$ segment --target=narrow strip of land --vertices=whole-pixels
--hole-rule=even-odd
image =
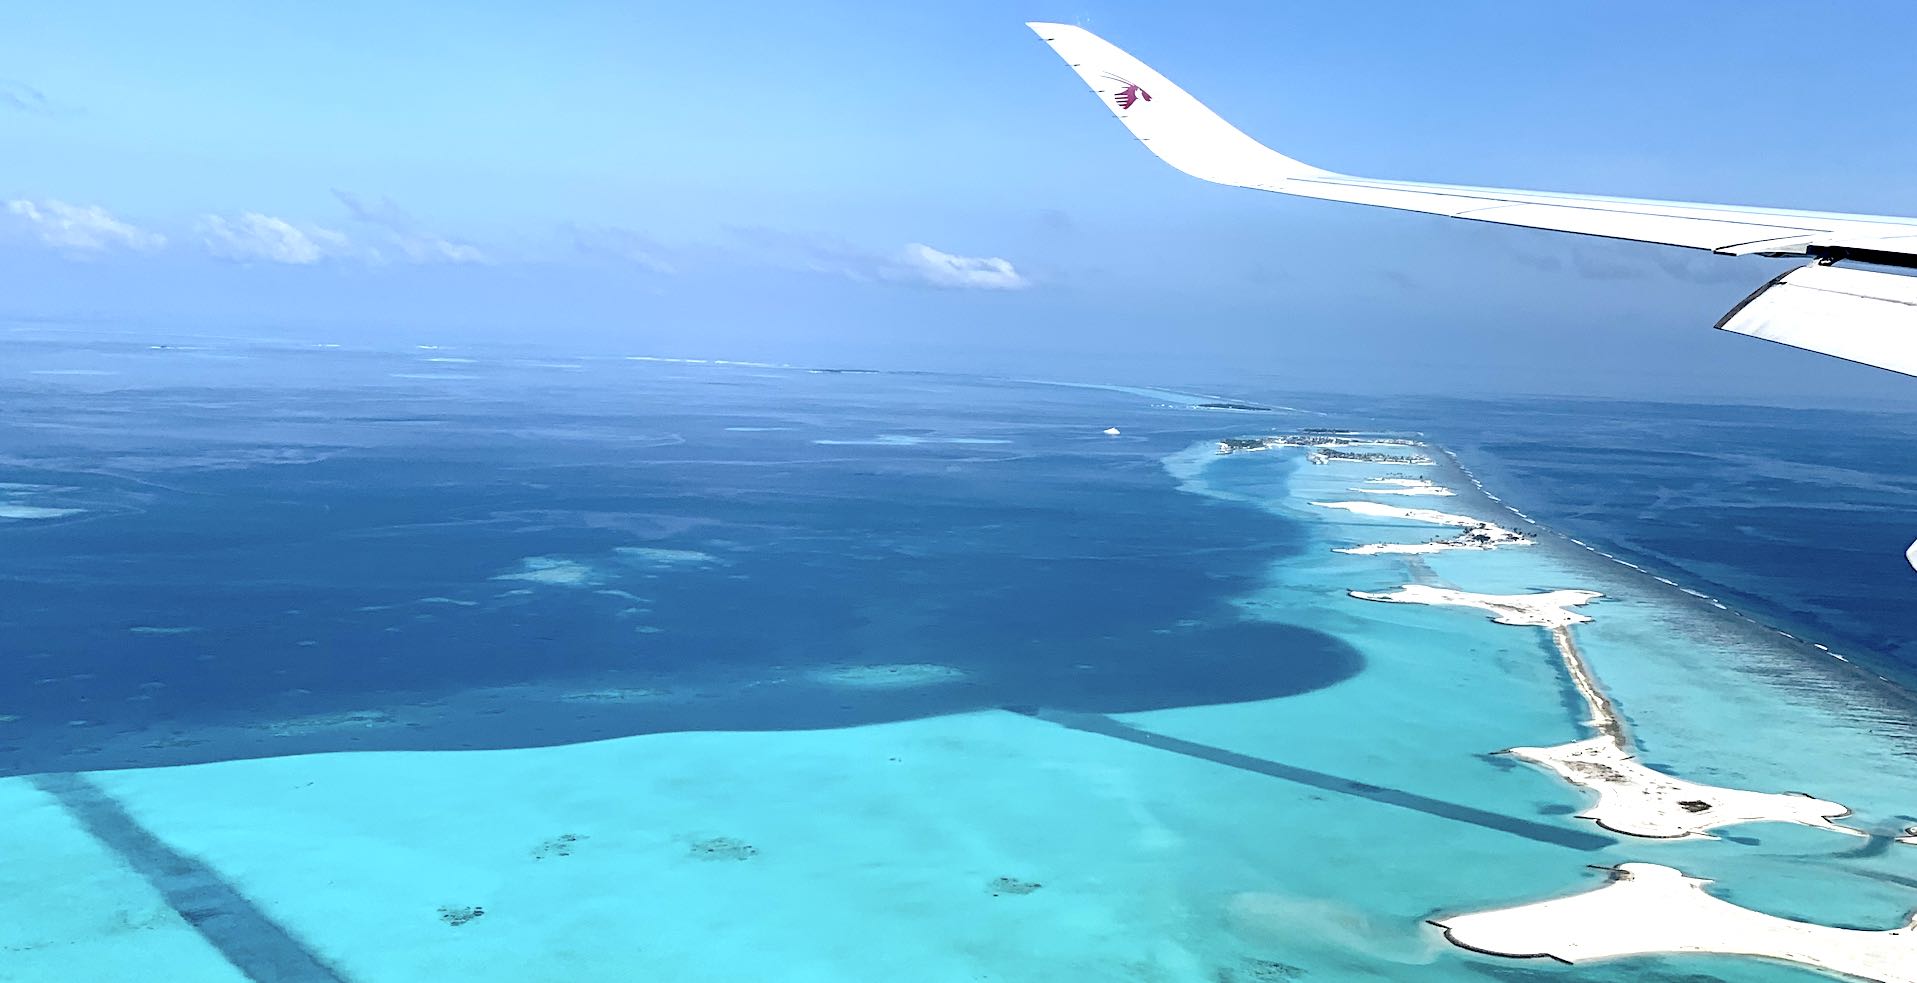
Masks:
[[[1623,718],[1603,690],[1572,636],[1572,626],[1592,619],[1574,609],[1602,597],[1596,591],[1562,590],[1520,595],[1489,595],[1415,584],[1390,592],[1349,591],[1354,598],[1378,602],[1470,607],[1490,613],[1498,624],[1545,628],[1573,684],[1589,708],[1585,721],[1599,736],[1554,747],[1515,747],[1505,752],[1556,773],[1566,781],[1596,793],[1599,801],[1580,815],[1612,831],[1640,837],[1666,839],[1711,837],[1710,829],[1734,824],[1774,821],[1835,830],[1856,835],[1868,835],[1832,821],[1850,814],[1845,805],[1796,793],[1767,793],[1711,786],[1669,776],[1641,764],[1632,751]]]

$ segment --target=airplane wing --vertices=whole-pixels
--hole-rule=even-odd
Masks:
[[[1028,24],[1085,80],[1120,121],[1153,153],[1184,173],[1217,183],[1296,196],[1370,205],[1484,222],[1706,250],[1725,255],[1801,256],[1817,260],[1761,287],[1718,322],[1720,328],[1917,377],[1917,278],[1877,271],[1832,268],[1829,264],[1844,260],[1917,269],[1917,219],[1661,201],[1371,179],[1325,171],[1268,148],[1222,119],[1177,85],[1104,39],[1071,24]]]

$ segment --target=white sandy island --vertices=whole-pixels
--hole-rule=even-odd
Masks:
[[[1520,595],[1500,595],[1480,594],[1413,583],[1387,593],[1350,591],[1353,598],[1382,602],[1471,607],[1491,613],[1496,624],[1557,628],[1590,621],[1590,617],[1569,609],[1591,602],[1603,596],[1596,591],[1569,589]]]
[[[1654,954],[1722,954],[1755,957],[1797,964],[1880,983],[1917,983],[1917,920],[1887,932],[1846,929],[1801,922],[1747,909],[1710,895],[1704,888],[1710,882],[1662,865],[1627,862],[1613,869],[1611,881],[1599,889],[1559,899],[1434,921],[1454,944],[1488,954],[1518,957],[1545,956],[1572,963]]]
[[[1551,770],[1573,784],[1597,792],[1599,802],[1579,815],[1613,831],[1641,837],[1666,838],[1710,838],[1709,828],[1755,822],[1785,822],[1867,836],[1831,821],[1849,815],[1850,810],[1841,804],[1804,795],[1754,792],[1700,784],[1668,776],[1649,768],[1607,736],[1546,748],[1518,747],[1507,753]]]
[[[1555,747],[1510,749],[1507,753],[1550,770],[1570,783],[1597,794],[1597,803],[1578,815],[1620,834],[1659,839],[1712,838],[1711,828],[1753,822],[1782,822],[1865,835],[1831,821],[1851,813],[1845,805],[1800,794],[1757,792],[1706,785],[1665,775],[1640,763],[1632,752],[1621,717],[1601,688],[1571,636],[1571,626],[1593,620],[1575,609],[1603,596],[1595,591],[1568,589],[1521,595],[1489,595],[1415,584],[1390,592],[1349,591],[1352,597],[1369,601],[1467,607],[1487,612],[1499,624],[1546,628],[1589,712],[1585,723],[1599,733],[1596,737]]]
[[[1373,480],[1351,490],[1361,493],[1379,495],[1431,496],[1442,497],[1455,496],[1457,492],[1424,479],[1392,478],[1373,479]]]
[[[1357,555],[1434,553],[1447,550],[1466,549],[1482,550],[1504,546],[1529,545],[1534,541],[1523,534],[1474,517],[1427,509],[1407,508],[1373,501],[1345,501],[1341,502],[1311,502],[1312,506],[1346,511],[1373,518],[1390,518],[1460,528],[1458,536],[1417,544],[1380,543],[1335,549],[1335,552]]]
[[[1366,516],[1380,518],[1394,518],[1446,526],[1467,527],[1488,524],[1484,521],[1473,517],[1425,509],[1408,508],[1371,501],[1344,501],[1340,502],[1311,502],[1313,506],[1347,511]]]

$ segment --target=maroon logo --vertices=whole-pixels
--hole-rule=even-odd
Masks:
[[[1122,84],[1123,88],[1116,92],[1113,97],[1116,104],[1121,110],[1129,110],[1139,101],[1151,102],[1152,96],[1146,90],[1124,78],[1107,73],[1105,77]]]

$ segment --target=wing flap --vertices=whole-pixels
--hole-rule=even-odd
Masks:
[[[1917,377],[1917,277],[1813,264],[1789,271],[1758,290],[1716,324],[1720,329]]]

